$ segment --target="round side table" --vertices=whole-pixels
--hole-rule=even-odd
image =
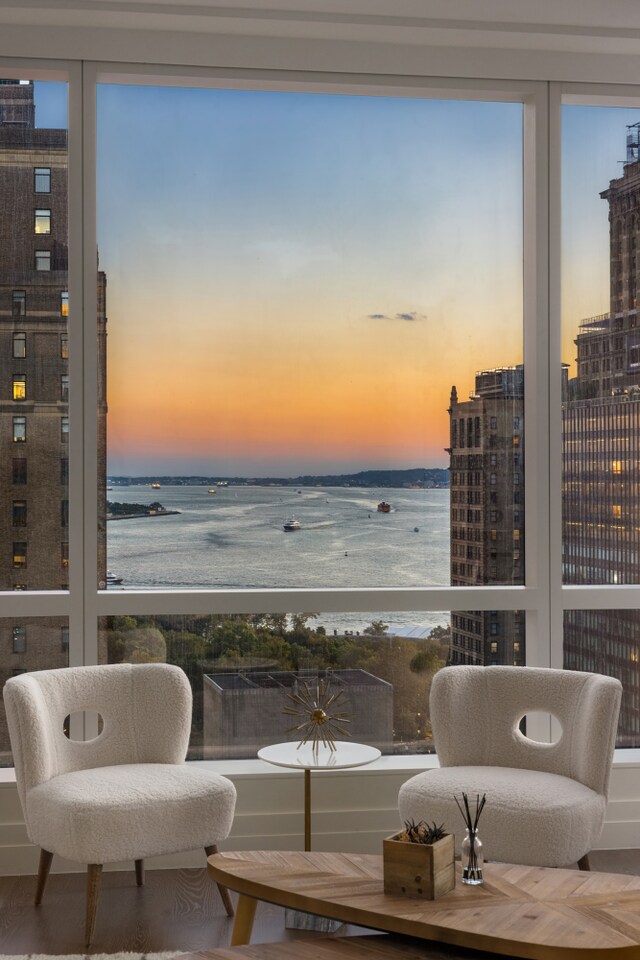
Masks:
[[[274,765],[289,768],[304,770],[305,806],[305,851],[311,851],[311,772],[316,771],[345,769],[365,765],[381,757],[381,751],[376,748],[363,744],[346,741],[340,741],[335,744],[336,750],[320,745],[316,751],[309,742],[300,747],[296,741],[271,745],[260,749],[257,754],[259,758]]]

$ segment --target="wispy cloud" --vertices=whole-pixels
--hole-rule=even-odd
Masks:
[[[398,320],[408,322],[413,322],[427,319],[427,315],[420,313],[417,311],[409,311],[407,312],[400,312],[393,314],[389,314],[375,313],[367,315],[367,319],[378,320]]]

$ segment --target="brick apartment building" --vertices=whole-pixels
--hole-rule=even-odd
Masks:
[[[69,335],[67,178],[68,156],[66,129],[37,128],[33,83],[5,80],[0,83],[0,344],[0,590],[68,590],[69,462]],[[9,677],[24,671],[65,666],[68,662],[68,622],[62,618],[12,620],[0,619],[0,685]],[[99,539],[98,580],[104,580],[106,564],[105,511],[105,307],[106,277],[98,272],[98,334],[100,369],[98,424],[99,448]],[[0,710],[0,763],[8,760],[9,743],[3,714]]]
[[[460,401],[453,386],[450,399],[450,465],[451,585],[523,584],[524,566],[524,434],[523,427],[524,368],[520,365],[476,373],[474,392],[468,400]],[[517,611],[464,611],[452,613],[452,635],[449,662],[453,664],[525,664],[524,615]]]

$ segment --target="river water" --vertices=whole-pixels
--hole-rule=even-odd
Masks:
[[[164,486],[158,489],[140,485],[115,486],[107,493],[108,500],[148,504],[158,500],[166,509],[180,511],[177,515],[108,521],[108,568],[124,581],[120,590],[140,588],[157,590],[258,588],[413,587],[449,584],[449,489],[315,488],[237,486],[218,487],[213,495],[206,486]],[[448,613],[358,614],[321,615],[318,621],[330,629],[363,629],[375,615],[403,633],[448,622]],[[282,525],[293,516],[302,526],[295,532],[285,532]],[[384,499],[392,505],[390,514],[377,513],[377,503]]]

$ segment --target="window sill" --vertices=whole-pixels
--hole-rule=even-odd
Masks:
[[[436,754],[427,755],[383,756],[372,763],[359,767],[333,771],[341,776],[352,772],[371,775],[404,773],[408,775],[440,766]],[[302,770],[277,767],[257,759],[205,761],[192,761],[202,767],[233,778],[258,778],[264,776],[279,777],[298,776]],[[640,768],[640,748],[629,748],[614,751],[613,769]],[[15,784],[15,771],[13,767],[0,768],[0,787]],[[327,774],[333,772],[329,770],[316,772]]]

